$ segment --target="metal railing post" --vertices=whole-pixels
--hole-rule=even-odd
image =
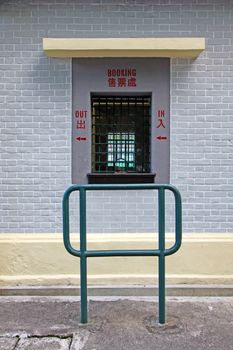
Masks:
[[[165,257],[164,253],[165,249],[165,195],[164,188],[160,188],[158,191],[158,203],[159,219],[158,217],[159,223],[159,248],[160,254],[159,252],[158,267],[158,272],[159,296],[159,323],[164,325],[165,321]]]
[[[80,191],[80,250],[81,254],[80,259],[80,276],[81,298],[81,311],[80,321],[83,325],[84,324],[88,322],[87,300],[87,258],[85,252],[86,254],[86,192],[84,188],[81,188]]]

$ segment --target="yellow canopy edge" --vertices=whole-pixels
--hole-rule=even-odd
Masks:
[[[43,38],[43,49],[49,57],[66,58],[76,57],[83,58],[125,57],[171,57],[196,58],[205,48],[205,38],[200,37],[180,38],[174,37],[176,38],[95,38]]]

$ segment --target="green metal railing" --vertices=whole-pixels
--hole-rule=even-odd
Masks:
[[[178,251],[181,245],[182,237],[182,209],[181,196],[178,190],[173,186],[164,184],[160,185],[152,184],[140,184],[130,185],[73,185],[66,190],[63,197],[63,237],[66,250],[72,255],[80,258],[80,277],[81,299],[81,312],[80,321],[83,325],[88,322],[87,302],[87,257],[141,256],[158,256],[159,260],[158,262],[159,304],[159,324],[165,324],[165,256],[171,255]],[[158,249],[129,250],[87,250],[86,239],[86,192],[96,190],[149,190],[158,190],[158,225],[159,247]],[[80,250],[77,250],[72,247],[70,240],[69,217],[69,200],[70,194],[75,191],[79,191],[80,211]],[[173,246],[167,249],[165,247],[165,190],[171,191],[174,195],[175,201],[175,242]]]

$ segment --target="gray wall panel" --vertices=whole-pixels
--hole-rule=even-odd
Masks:
[[[87,183],[87,174],[91,172],[91,101],[90,99],[91,93],[100,93],[124,95],[124,93],[133,94],[148,93],[152,95],[151,119],[151,171],[156,173],[155,183],[169,183],[170,156],[169,152],[170,138],[170,60],[157,58],[139,59],[138,58],[130,59],[123,58],[121,59],[73,59],[73,122],[72,145],[72,183]],[[136,77],[137,87],[108,87],[108,69],[135,69],[137,73]],[[87,111],[86,126],[86,130],[77,129],[76,126],[77,119],[75,115],[77,110],[83,110]],[[164,117],[158,119],[158,110],[165,112]],[[77,137],[86,137],[83,141],[77,140]],[[162,135],[166,140],[157,139]],[[165,127],[161,125],[160,119]]]

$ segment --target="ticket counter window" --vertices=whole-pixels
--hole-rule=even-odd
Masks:
[[[141,58],[137,57],[121,58],[108,58],[73,58],[72,65],[72,183],[87,184],[99,184],[160,183],[169,183],[170,177],[170,58]]]
[[[132,181],[132,175],[150,174],[150,145],[151,123],[151,96],[114,96],[92,95],[91,99],[92,113],[92,176],[88,178],[98,178],[97,174],[101,175],[114,174],[117,182],[119,181],[119,176],[126,175],[125,178],[127,178],[127,174],[131,175],[131,183]],[[140,180],[134,182],[141,182]]]

